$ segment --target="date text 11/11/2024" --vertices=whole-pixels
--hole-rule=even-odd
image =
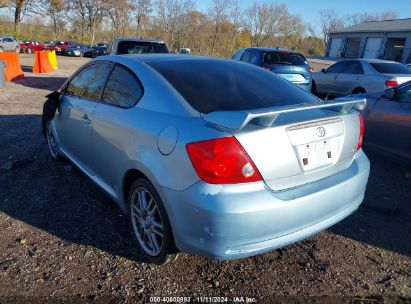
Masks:
[[[258,303],[257,299],[250,297],[237,296],[229,297],[210,297],[206,296],[192,297],[175,296],[167,297],[154,297],[149,298],[150,303],[193,303],[191,302],[198,303]]]

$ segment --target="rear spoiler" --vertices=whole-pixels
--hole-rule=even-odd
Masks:
[[[242,111],[218,111],[209,113],[203,116],[203,118],[206,122],[225,128],[235,130],[240,130],[246,126],[247,124],[251,122],[257,125],[267,127],[272,125],[281,114],[317,109],[328,109],[337,111],[344,114],[348,113],[353,109],[360,111],[364,109],[366,105],[366,99],[364,98],[359,99],[351,97],[343,97],[334,100],[322,102],[321,101],[287,106],[280,106],[276,107]]]

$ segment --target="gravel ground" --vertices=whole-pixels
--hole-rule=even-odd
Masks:
[[[246,259],[222,262],[185,254],[173,263],[160,267],[147,264],[136,250],[124,216],[118,207],[74,167],[67,162],[53,162],[48,157],[46,143],[40,132],[41,112],[44,96],[63,82],[69,74],[88,59],[58,57],[59,71],[44,75],[36,75],[28,72],[33,64],[33,55],[20,55],[21,62],[26,72],[26,77],[0,90],[0,303],[20,302],[45,303],[78,302],[148,302],[152,296],[165,297],[177,296],[194,298],[215,296],[228,298],[196,300],[209,303],[213,300],[233,301],[237,297],[247,297],[259,303],[297,302],[301,303],[323,301],[330,303],[341,302],[386,303],[411,302],[411,190],[410,168],[388,158],[370,152],[371,174],[364,202],[356,213],[332,228],[306,240],[269,253]],[[316,69],[324,67],[315,65]]]

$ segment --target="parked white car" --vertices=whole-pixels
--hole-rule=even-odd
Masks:
[[[19,43],[15,38],[11,37],[0,37],[0,52],[12,52],[14,51],[18,53],[20,50]]]
[[[350,60],[340,61],[332,65],[328,68],[312,74],[313,79],[312,90],[313,94],[322,94],[336,96],[343,96],[353,94],[362,94],[371,92],[382,91],[388,88],[396,87],[398,85],[411,80],[411,71],[402,64],[396,62],[376,59],[354,59]]]

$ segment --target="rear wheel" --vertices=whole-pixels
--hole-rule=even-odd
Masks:
[[[358,94],[366,94],[366,93],[365,89],[364,89],[360,87],[361,88],[358,88],[354,89],[352,93],[353,95]]]
[[[146,259],[155,264],[165,264],[176,259],[177,255],[174,244],[171,227],[169,221],[168,216],[161,199],[154,187],[147,179],[139,178],[132,185],[128,195],[129,215],[129,219],[133,234],[137,242],[139,249]]]
[[[317,95],[317,90],[316,85],[314,81],[312,81],[311,92],[312,94]]]

